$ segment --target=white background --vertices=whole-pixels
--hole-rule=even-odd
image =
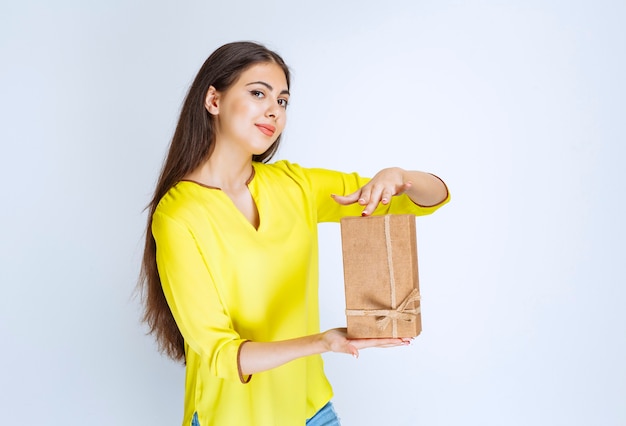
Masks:
[[[409,348],[364,351],[359,360],[336,354],[325,355],[327,371],[336,391],[335,405],[346,425],[626,425],[626,320],[624,195],[626,4],[621,1],[323,1],[298,3],[285,1],[58,1],[3,0],[0,10],[0,345],[0,425],[177,425],[182,417],[183,368],[160,356],[139,320],[139,303],[132,295],[139,267],[148,202],[187,87],[207,55],[224,42],[249,39],[261,42],[281,53],[294,72],[289,122],[279,156],[301,164],[370,174],[392,165],[435,172],[446,180],[454,198],[435,215],[417,219],[424,331]],[[321,225],[321,296],[323,328],[343,325],[343,287],[338,225]]]

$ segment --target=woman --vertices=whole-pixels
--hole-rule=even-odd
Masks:
[[[266,164],[276,151],[285,125],[289,91],[289,70],[279,55],[256,43],[240,42],[223,45],[207,59],[190,87],[150,206],[141,281],[145,299],[145,319],[162,349],[173,358],[186,363],[185,407],[183,425],[260,425],[339,424],[330,403],[332,391],[323,371],[321,353],[332,351],[358,356],[358,349],[407,345],[409,339],[347,339],[345,329],[319,331],[317,222],[338,221],[342,216],[393,213],[429,214],[449,200],[445,183],[431,174],[394,168],[384,169],[371,179],[322,169],[306,169],[285,161]]]

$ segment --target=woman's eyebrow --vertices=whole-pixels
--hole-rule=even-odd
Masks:
[[[245,85],[248,86],[256,84],[260,84],[264,86],[269,90],[272,91],[274,90],[272,86],[269,84],[263,81],[256,81],[252,82]],[[286,90],[281,91],[280,93],[281,95],[284,94],[290,95],[289,91],[285,89]]]

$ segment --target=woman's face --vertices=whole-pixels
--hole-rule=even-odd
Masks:
[[[246,155],[258,155],[264,153],[273,144],[284,129],[286,122],[286,109],[289,98],[289,94],[285,74],[279,65],[272,63],[261,63],[252,66],[243,72],[238,79],[230,88],[223,92],[217,92],[212,86],[207,93],[205,106],[210,113],[216,117],[217,130],[216,135],[216,148],[240,151]]]

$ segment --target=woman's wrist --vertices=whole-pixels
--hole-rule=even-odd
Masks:
[[[326,332],[322,332],[311,336],[313,339],[312,346],[313,350],[313,354],[321,354],[331,351],[330,346],[326,338]]]
[[[445,201],[448,195],[448,191],[444,182],[439,178],[427,172],[415,171],[408,171],[404,170],[402,174],[404,183],[410,182],[411,184],[405,191],[406,195],[416,204],[425,207],[435,206]]]

